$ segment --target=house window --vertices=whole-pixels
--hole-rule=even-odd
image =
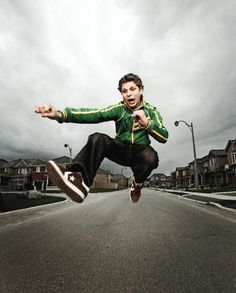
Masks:
[[[210,163],[210,167],[215,167],[216,165],[216,158],[211,158],[209,162]]]
[[[40,172],[40,166],[37,166],[36,168],[36,172]]]
[[[235,152],[231,153],[231,155],[232,163],[235,164],[236,162],[236,152]]]
[[[26,175],[27,173],[27,169],[25,168],[18,168],[17,171],[18,174],[21,174]]]

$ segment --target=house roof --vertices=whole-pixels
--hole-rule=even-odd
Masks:
[[[178,167],[177,166],[176,171],[180,171],[183,170],[188,169],[188,166],[184,166],[186,167]]]
[[[197,163],[202,163],[208,160],[209,159],[207,154],[206,156],[205,154],[205,156],[201,158],[197,158]],[[189,164],[189,165],[194,163],[194,161],[191,161]]]
[[[0,159],[0,167],[6,164],[8,161],[4,159]]]
[[[36,160],[31,160],[30,166],[37,166],[42,165],[46,165],[46,162],[41,160],[42,159],[34,159]]]
[[[210,150],[208,156],[212,155],[219,156],[226,156],[225,150],[223,149],[219,149],[215,150]]]
[[[164,176],[162,175],[167,176],[163,173],[155,173],[151,175],[151,177],[154,176]]]
[[[70,158],[67,156],[63,156],[61,157],[60,157],[53,159],[54,162],[64,164],[62,163],[66,164],[64,163],[70,163]]]
[[[127,179],[127,177],[125,175],[121,174],[116,174],[111,176],[114,178],[117,179]]]
[[[152,178],[159,178],[166,177],[164,178],[168,177],[163,173],[155,173],[151,175],[149,179]]]
[[[43,165],[45,164],[42,160],[38,159],[15,159],[17,160],[13,160],[8,162],[2,165],[5,167],[10,168],[16,168],[21,167],[21,168],[33,166]]]
[[[26,167],[26,163],[22,161],[24,160],[20,159],[15,159],[17,160],[12,160],[8,162],[5,164],[4,163],[4,167],[18,167],[21,162],[25,164]]]
[[[208,160],[208,155],[206,155],[203,157],[196,160],[199,162],[204,162]]]
[[[225,152],[227,152],[229,148],[232,144],[236,144],[236,138],[233,140],[229,140],[227,143],[226,147],[225,148]]]

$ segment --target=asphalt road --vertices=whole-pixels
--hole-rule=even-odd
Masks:
[[[44,207],[0,216],[0,292],[102,292],[109,293],[116,292],[149,293],[158,292],[182,293],[198,292],[226,293],[236,292],[236,267],[235,263],[236,247],[236,223],[235,214],[212,207],[203,205],[172,195],[155,191],[144,189],[142,198],[138,204],[132,204],[127,196],[128,191],[122,191],[106,194],[90,194],[83,204],[69,202],[48,207]]]

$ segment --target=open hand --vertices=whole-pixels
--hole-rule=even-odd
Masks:
[[[34,108],[34,112],[40,114],[41,114],[42,117],[56,120],[60,118],[60,113],[58,113],[54,107],[52,105],[48,104],[42,104],[44,105],[39,105]]]

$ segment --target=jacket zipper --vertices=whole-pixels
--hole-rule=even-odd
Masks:
[[[133,132],[134,127],[135,119],[133,119],[132,127],[131,138],[131,143],[134,144],[134,130]]]

